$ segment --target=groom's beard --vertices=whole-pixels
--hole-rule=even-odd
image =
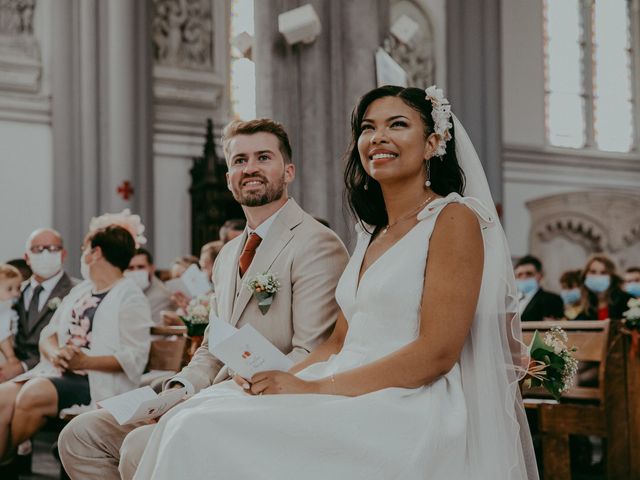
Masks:
[[[241,186],[232,192],[235,199],[239,203],[244,206],[251,207],[255,207],[265,205],[281,199],[284,193],[285,185],[285,173],[283,173],[276,183],[271,183],[266,177],[253,175],[249,176],[252,178],[258,177],[263,183],[263,187],[264,188],[244,193]],[[240,186],[245,179],[241,179]]]

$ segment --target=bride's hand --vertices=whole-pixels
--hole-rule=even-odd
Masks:
[[[254,375],[251,379],[251,385],[250,392],[255,395],[268,394],[302,394],[315,393],[313,383],[305,381],[289,373],[280,371],[266,371]]]

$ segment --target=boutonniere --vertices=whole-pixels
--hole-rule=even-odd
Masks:
[[[49,310],[54,311],[58,308],[61,303],[62,299],[58,297],[54,297],[48,301],[47,306]]]
[[[270,273],[266,272],[254,277],[244,282],[244,286],[251,292],[258,302],[258,306],[262,314],[265,315],[273,302],[273,299],[280,287],[280,283],[276,276]]]

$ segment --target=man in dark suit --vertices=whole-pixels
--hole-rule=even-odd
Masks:
[[[519,303],[521,318],[522,321],[538,321],[550,318],[558,319],[564,317],[564,309],[563,302],[560,296],[542,289],[540,284],[543,277],[543,270],[541,261],[537,258],[530,255],[526,255],[519,260],[515,266],[515,271],[516,281],[519,292]]]
[[[25,259],[33,271],[31,278],[23,283],[21,295],[15,308],[19,316],[17,332],[15,336],[15,350],[19,363],[6,364],[0,367],[0,382],[6,381],[32,368],[39,362],[40,356],[38,345],[41,331],[49,322],[60,302],[75,284],[72,280],[64,271],[62,265],[67,255],[61,235],[53,229],[38,229],[31,234],[26,243]]]

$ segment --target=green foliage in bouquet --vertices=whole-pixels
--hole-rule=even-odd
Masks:
[[[527,387],[544,387],[558,401],[561,394],[570,388],[577,372],[577,361],[574,356],[575,348],[569,348],[565,345],[568,339],[566,334],[560,327],[553,327],[542,337],[536,329],[529,350],[531,360],[527,370],[524,382]]]

